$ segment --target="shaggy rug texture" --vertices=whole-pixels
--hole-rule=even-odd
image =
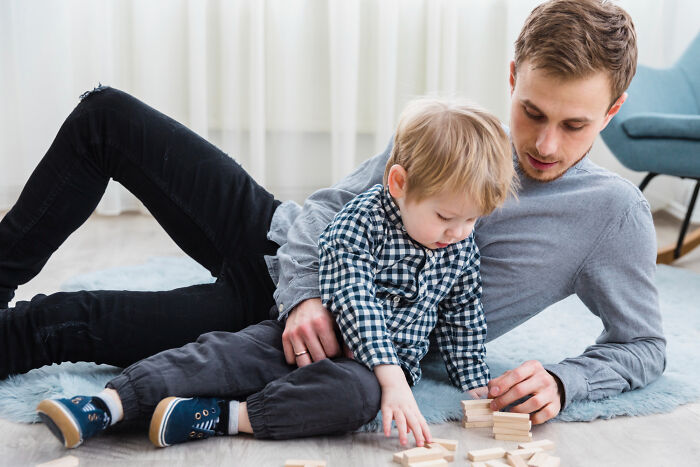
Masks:
[[[668,342],[667,348],[668,360],[664,375],[646,388],[595,401],[581,401],[573,403],[558,415],[557,421],[586,421],[623,415],[643,415],[672,411],[676,406],[700,399],[700,309],[700,276],[691,272],[666,266],[659,266],[656,279]],[[602,323],[574,296],[550,307],[531,320],[487,345],[487,359],[492,375],[498,375],[530,358],[546,362],[557,362],[567,357],[580,354],[602,332]],[[26,374],[14,376],[0,382],[0,417],[14,421],[33,422],[37,420],[34,409],[40,400],[51,397],[68,397],[79,394],[94,394],[103,389],[105,382],[120,372],[117,368],[89,363],[64,363],[30,371]],[[208,272],[188,258],[155,258],[142,265],[116,268],[77,276],[63,285],[63,290],[100,289],[165,290],[188,285],[213,281]],[[424,417],[431,423],[462,419],[460,400],[466,396],[450,384],[442,361],[438,355],[429,355],[422,363],[424,378],[413,390]],[[364,428],[371,431],[379,428],[379,417]]]

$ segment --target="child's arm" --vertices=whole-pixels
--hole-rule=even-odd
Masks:
[[[477,247],[472,242],[466,263],[459,278],[455,282],[449,295],[438,306],[438,323],[435,330],[438,344],[452,383],[464,391],[469,391],[486,385],[490,377],[489,370],[485,362],[486,323],[481,302],[481,278],[479,270],[480,256]]]
[[[432,438],[426,421],[420,411],[401,367],[394,365],[378,365],[374,367],[374,372],[380,384],[382,391],[381,407],[384,435],[390,437],[392,420],[394,420],[398,430],[400,445],[407,445],[407,433],[412,432],[416,441],[416,446],[423,446],[424,442],[431,442]]]

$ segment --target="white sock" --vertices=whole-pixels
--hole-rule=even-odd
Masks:
[[[113,390],[106,389],[101,392],[95,396],[101,399],[109,409],[111,416],[111,420],[110,425],[113,425],[118,422],[122,420],[124,415],[122,407],[121,402],[118,398],[114,396]]]
[[[238,425],[239,405],[239,401],[235,400],[231,400],[229,403],[228,435],[233,435],[238,434]]]

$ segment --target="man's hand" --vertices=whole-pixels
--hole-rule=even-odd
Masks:
[[[320,298],[312,298],[302,302],[289,312],[282,337],[285,357],[288,364],[295,364],[299,367],[306,366],[314,361],[318,361],[328,357],[335,357],[340,355],[340,347],[335,332],[335,321],[330,313],[322,304]]]
[[[532,360],[524,363],[515,369],[506,371],[503,375],[493,379],[488,383],[490,397],[494,398],[491,404],[492,410],[497,411],[526,396],[531,396],[528,400],[511,408],[512,412],[531,414],[532,424],[541,424],[556,416],[561,409],[561,397],[557,381],[554,376],[547,372],[539,361]]]
[[[379,365],[373,368],[381,387],[381,407],[384,435],[390,437],[392,421],[394,421],[398,431],[400,444],[404,446],[408,443],[407,434],[412,432],[417,446],[421,446],[432,441],[431,435],[426,421],[420,411],[411,390],[401,369],[398,365]]]

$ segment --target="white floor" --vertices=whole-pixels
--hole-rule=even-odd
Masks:
[[[330,466],[390,466],[393,452],[401,450],[396,437],[386,439],[380,434],[361,434],[286,441],[259,441],[247,436],[214,439],[162,449],[152,447],[145,432],[124,432],[92,439],[77,450],[65,451],[44,426],[20,424],[0,420],[0,432],[4,433],[0,446],[0,465],[33,465],[69,455],[78,456],[81,466],[132,465],[225,465],[262,467],[283,465],[285,459],[296,458],[325,459]],[[562,458],[562,466],[673,466],[700,465],[700,402],[680,407],[671,413],[645,417],[622,417],[585,423],[550,423],[532,428],[534,439],[552,439],[556,444],[556,455]],[[55,292],[64,280],[77,274],[117,265],[134,264],[156,255],[181,255],[180,250],[162,231],[152,218],[140,215],[124,215],[114,218],[94,216],[66,242],[52,258],[38,277],[18,290],[17,299],[30,299],[34,294]],[[515,447],[516,443],[492,440],[487,429],[463,429],[456,422],[432,426],[433,436],[460,440],[456,460],[450,465],[467,466],[466,450],[500,446],[507,449]],[[659,241],[662,245],[674,241],[679,222],[665,214],[656,216]],[[673,265],[700,272],[700,247]]]

